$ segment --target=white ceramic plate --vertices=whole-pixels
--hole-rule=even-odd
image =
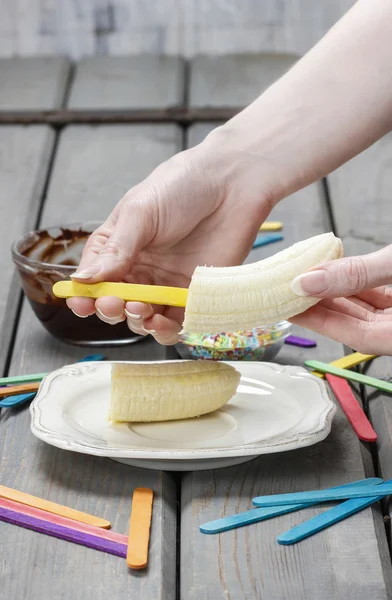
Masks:
[[[313,376],[301,367],[283,366],[271,363],[237,362],[235,366],[242,376],[236,395],[221,409],[199,418],[159,423],[110,424],[107,419],[109,408],[111,362],[69,365],[53,372],[44,378],[37,395],[30,408],[32,419],[31,428],[34,435],[52,445],[68,450],[111,458],[120,462],[145,468],[168,470],[196,470],[223,467],[244,462],[262,454],[285,451],[317,443],[329,434],[336,409],[330,398],[323,380]]]

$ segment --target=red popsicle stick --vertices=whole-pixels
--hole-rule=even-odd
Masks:
[[[371,424],[352,391],[347,381],[341,378],[327,373],[325,376],[337,399],[359,439],[366,441],[373,442],[377,440],[377,435]]]

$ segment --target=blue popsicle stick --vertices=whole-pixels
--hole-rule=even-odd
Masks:
[[[222,532],[264,520],[312,506],[315,503],[302,503],[304,504],[285,505],[278,508],[274,507],[262,508],[257,508],[241,513],[205,523],[200,526],[200,532],[207,534],[213,534]],[[374,477],[361,480],[356,482],[334,487],[329,489],[340,489],[348,486],[365,485],[371,486],[375,484],[384,482],[381,478]]]
[[[0,408],[4,408],[13,407],[20,405],[26,402],[34,399],[36,392],[31,393],[21,394],[11,396],[0,401]],[[104,355],[100,354],[95,354],[93,355],[89,355],[78,361],[78,362],[82,362],[99,361],[104,360]]]
[[[363,485],[361,486],[348,486],[344,489],[335,490],[331,489],[294,493],[255,497],[252,501],[256,506],[279,506],[287,504],[301,504],[305,502],[310,502],[314,503],[325,502],[355,498],[361,498],[381,495],[386,496],[392,494],[392,483],[383,483],[379,485],[367,486]]]
[[[264,234],[257,237],[253,245],[252,249],[255,249],[259,247],[283,240],[283,235],[279,234],[270,234],[266,235]]]
[[[288,545],[295,543],[313,535],[318,532],[323,530],[329,526],[339,522],[348,517],[360,511],[383,498],[385,496],[373,496],[370,498],[361,498],[348,500],[318,515],[278,536],[277,540],[279,544]],[[390,480],[384,483],[392,483],[392,480]]]
[[[32,392],[34,393],[20,394],[16,395],[5,398],[2,400],[0,400],[0,408],[13,407],[33,399],[35,397],[36,393],[37,392]]]

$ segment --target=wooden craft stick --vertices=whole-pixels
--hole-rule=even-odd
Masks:
[[[109,529],[111,525],[109,521],[100,518],[50,501],[45,500],[35,496],[0,485],[0,497],[43,510],[47,512],[56,514],[79,522],[98,527]]]
[[[128,536],[98,527],[78,522],[74,520],[51,513],[10,500],[0,498],[0,507],[17,512],[24,515],[47,521],[54,524],[63,526],[78,531],[91,534],[101,538],[117,542],[127,546],[128,542]]]
[[[359,439],[366,441],[373,442],[377,441],[377,435],[366,415],[359,403],[347,381],[339,377],[326,373],[326,378],[338,401]]]
[[[304,504],[285,505],[277,507],[254,508],[249,511],[228,516],[212,521],[200,525],[200,532],[207,534],[213,534],[226,531],[249,524],[269,519],[281,515],[293,512],[308,507],[313,506],[313,503],[302,503]],[[348,486],[350,487],[357,485],[372,485],[384,482],[381,478],[370,478],[339,486],[329,489],[343,489]]]
[[[39,382],[49,373],[40,373],[38,374],[22,375],[6,377],[0,378],[0,386],[17,385],[25,383]]]
[[[120,543],[83,532],[72,529],[17,512],[6,508],[0,507],[0,520],[55,537],[61,539],[82,545],[125,558],[127,553],[127,546]]]
[[[333,366],[344,369],[348,369],[373,359],[377,357],[377,355],[368,355],[362,354],[358,352],[355,352],[329,363]],[[312,374],[317,376],[321,378],[325,378],[325,374],[318,371],[312,371]]]
[[[274,221],[266,221],[260,226],[259,230],[262,231],[275,231],[280,230],[284,227],[282,222]]]
[[[259,248],[259,247],[280,241],[284,239],[282,235],[278,234],[270,233],[272,234],[264,235],[256,239],[252,247],[254,249]]]
[[[345,379],[368,385],[382,391],[392,393],[392,383],[352,371],[345,369],[338,368],[332,365],[318,361],[313,360],[309,360],[304,363],[307,366],[325,373],[329,373]]]
[[[152,512],[153,496],[153,490],[145,488],[136,488],[133,495],[128,542],[128,547],[126,559],[128,567],[135,569],[141,569],[147,567],[148,557],[148,550],[150,534]]]
[[[41,383],[37,382],[38,383],[30,383],[19,385],[12,385],[4,387],[0,387],[0,398],[2,398],[10,396],[17,395],[21,393],[37,391]]]
[[[47,371],[42,373],[32,374],[23,375],[11,376],[0,378],[0,386],[13,385],[17,385],[25,383],[41,382],[45,376],[49,374]],[[93,355],[88,355],[82,359],[76,362],[82,362],[101,361],[105,360],[104,355],[100,354],[91,354]]]

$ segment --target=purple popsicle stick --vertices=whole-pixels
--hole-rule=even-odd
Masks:
[[[104,552],[106,552],[126,559],[127,549],[127,545],[98,537],[93,535],[78,531],[33,517],[22,514],[15,511],[0,507],[0,520],[55,537],[61,539],[92,548]]]
[[[313,340],[296,336],[288,336],[285,340],[285,344],[293,345],[301,347],[313,347],[317,346],[317,344],[315,340]]]

